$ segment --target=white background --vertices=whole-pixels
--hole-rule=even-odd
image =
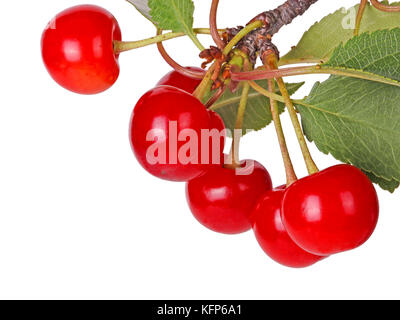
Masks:
[[[183,184],[164,182],[149,175],[138,165],[130,149],[128,137],[128,125],[131,112],[138,98],[153,86],[169,69],[159,56],[154,46],[123,54],[120,59],[121,75],[115,86],[103,94],[95,96],[81,96],[66,91],[53,82],[42,64],[40,52],[40,33],[53,15],[70,6],[80,4],[81,0],[0,1],[0,24],[1,40],[0,65],[0,298],[151,299],[267,299],[290,298],[399,298],[400,276],[400,234],[399,193],[391,194],[380,191],[381,215],[378,228],[368,243],[357,250],[332,257],[308,269],[296,270],[285,268],[271,261],[260,249],[251,232],[237,236],[223,236],[207,230],[196,222],[186,205]],[[278,147],[272,127],[243,138],[242,157],[258,159],[267,167],[276,185],[284,183],[284,172]],[[120,22],[124,40],[136,40],[154,35],[154,28],[124,0],[85,0],[109,9]],[[299,40],[303,32],[317,20],[341,6],[350,6],[358,1],[335,1],[321,0],[302,17],[280,32],[274,39],[283,54]],[[221,0],[219,19],[221,27],[242,25],[259,12],[276,7],[282,0]],[[167,43],[170,53],[185,65],[199,65],[198,52],[189,40],[179,39]],[[298,174],[305,176],[306,172],[286,113],[284,123]],[[195,0],[196,8],[195,26],[207,26],[210,0]],[[311,149],[319,166],[324,168],[336,163],[332,157],[323,155],[311,144]],[[318,78],[308,76],[309,83],[295,97],[303,97]],[[202,35],[201,40],[207,44],[208,38]]]

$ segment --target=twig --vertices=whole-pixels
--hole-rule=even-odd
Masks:
[[[251,22],[257,21],[261,21],[264,26],[250,33],[238,44],[238,48],[247,54],[254,64],[260,50],[262,50],[260,56],[262,56],[263,52],[267,51],[271,48],[265,48],[266,43],[270,42],[272,36],[278,32],[283,26],[289,24],[297,17],[305,13],[311,5],[317,2],[319,0],[287,0],[285,3],[275,9],[261,13],[251,20]],[[233,37],[240,31],[242,27],[227,29],[228,39],[229,40]]]

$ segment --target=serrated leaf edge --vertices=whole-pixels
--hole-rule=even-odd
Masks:
[[[394,177],[384,177],[379,174],[378,174],[373,171],[371,171],[371,169],[360,166],[356,166],[353,161],[350,160],[345,157],[341,157],[334,151],[330,148],[312,139],[310,135],[304,130],[304,124],[301,126],[303,127],[303,131],[306,137],[309,142],[313,142],[321,152],[327,155],[332,155],[336,160],[353,165],[364,171],[369,172],[373,174],[377,177],[385,180],[388,181],[394,180],[400,182],[400,178]],[[305,107],[309,107],[322,112],[326,112],[332,114],[337,115],[336,113],[328,112],[327,111],[305,103],[300,103],[298,100],[297,104],[299,104]],[[311,91],[311,93],[315,90],[316,90],[320,83],[321,82],[317,82]],[[302,122],[303,124],[303,119]]]
[[[305,31],[303,35],[298,42],[296,46],[301,43],[304,38],[308,36],[308,33],[312,32],[312,31],[317,25],[321,23],[326,19],[327,19],[332,16],[337,14],[341,11],[346,10],[346,7],[342,7],[337,10],[327,15],[320,20],[314,23],[309,29]],[[290,59],[285,58],[290,55],[293,51],[294,50],[291,50],[281,58],[279,62],[284,62],[282,63],[287,65],[290,60]],[[317,60],[313,59],[314,62],[325,62],[326,59],[327,61],[332,54],[331,52],[330,55],[326,57],[324,57],[320,60]],[[352,8],[357,8],[358,6],[357,4],[356,6],[350,7],[347,11],[351,9]],[[305,56],[304,59],[308,59],[311,57]],[[283,64],[279,63],[279,66]]]

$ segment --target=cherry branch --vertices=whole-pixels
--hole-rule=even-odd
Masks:
[[[232,49],[236,46],[249,57],[251,62],[254,64],[258,53],[267,51],[273,46],[271,42],[271,36],[277,32],[283,25],[291,23],[294,18],[302,14],[314,3],[319,0],[287,0],[285,3],[274,10],[264,12],[251,20],[247,26],[224,30],[217,30],[217,13],[219,0],[213,0],[210,12],[210,29],[202,28],[193,29],[194,34],[211,34],[219,49],[225,48],[224,54],[228,55]],[[114,50],[117,54],[127,51],[153,44],[159,44],[164,41],[188,35],[182,32],[172,32],[164,34],[158,34],[157,36],[142,40],[136,41],[114,41]],[[165,50],[161,50],[167,62],[177,70],[192,77],[198,78],[198,74],[188,73],[178,64],[174,62],[172,58],[165,54]],[[220,37],[226,33],[226,40],[230,43],[225,47],[225,41]],[[277,48],[272,47],[275,51],[278,54]],[[196,46],[201,47],[195,40]]]
[[[252,33],[252,31],[261,27],[263,22],[259,21],[254,21],[243,28],[231,38],[229,42],[225,47],[223,51],[223,55],[228,55],[231,50],[248,35]],[[246,51],[240,50],[244,52]]]
[[[289,24],[297,17],[305,13],[309,9],[311,5],[317,2],[319,0],[287,0],[286,2],[275,9],[261,13],[251,20],[250,22],[259,21],[262,23],[262,27],[250,33],[239,42],[238,48],[249,56],[250,60],[254,64],[256,60],[257,56],[263,56],[265,52],[269,51],[272,46],[271,42],[271,37],[275,34],[285,25]],[[227,29],[228,40],[232,39],[242,28],[242,27]],[[279,55],[275,47],[275,54]]]

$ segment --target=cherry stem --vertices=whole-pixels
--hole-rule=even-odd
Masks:
[[[400,12],[400,6],[392,6],[383,4],[376,0],[370,0],[373,6],[377,9],[381,11],[388,12]]]
[[[227,56],[240,40],[241,40],[250,32],[263,26],[263,23],[260,21],[254,21],[242,29],[225,47],[223,51],[223,55]]]
[[[211,108],[215,103],[221,97],[225,91],[226,87],[224,83],[213,95],[207,102],[205,105],[207,109],[211,109]]]
[[[154,37],[136,41],[114,41],[114,49],[115,53],[119,54],[119,53],[128,51],[154,44],[168,40],[180,37],[186,36],[186,34],[182,32],[168,32],[170,33],[161,34]],[[195,34],[210,34],[210,29],[206,28],[195,28],[193,30]],[[218,30],[218,32],[222,34],[226,30]]]
[[[203,79],[205,72],[201,72],[188,69],[182,66],[175,61],[166,51],[162,43],[163,42],[157,42],[157,47],[160,53],[163,58],[173,69],[182,74],[191,78],[196,79]],[[157,33],[157,34],[161,34],[163,30],[159,29],[158,28]]]
[[[284,164],[286,174],[287,182],[287,186],[289,186],[296,181],[297,181],[297,177],[291,159],[288,149],[280,118],[277,101],[270,95],[275,93],[275,84],[274,80],[270,79],[268,81],[268,91],[263,88],[259,85],[253,81],[249,81],[250,86],[255,90],[261,94],[269,98],[270,102],[270,106],[272,117],[274,124]]]
[[[209,89],[213,74],[216,65],[214,62],[214,64],[210,66],[210,67],[204,76],[203,79],[199,85],[193,93],[193,96],[197,98],[198,98],[201,102],[203,98],[208,89]]]
[[[358,13],[357,14],[355,27],[354,32],[354,36],[356,36],[359,34],[361,23],[365,10],[366,6],[368,2],[368,0],[361,0],[359,7]]]
[[[219,4],[219,0],[213,0],[211,5],[209,22],[210,26],[210,32],[212,37],[218,48],[222,50],[224,48],[225,44],[221,37],[217,27],[217,13]]]
[[[309,175],[313,174],[319,171],[312,157],[307,145],[297,114],[289,93],[283,80],[281,77],[277,77],[276,80],[279,88],[284,99],[297,137],[307,168]],[[277,59],[275,54],[271,53],[267,58],[266,65],[273,69],[277,69]]]
[[[233,133],[233,137],[231,150],[229,155],[229,159],[228,163],[232,163],[232,168],[236,168],[240,166],[239,150],[242,133],[237,135],[238,130],[242,130],[245,112],[247,107],[247,103],[250,89],[250,85],[248,82],[244,82],[240,101],[238,109],[235,127],[235,132]]]

